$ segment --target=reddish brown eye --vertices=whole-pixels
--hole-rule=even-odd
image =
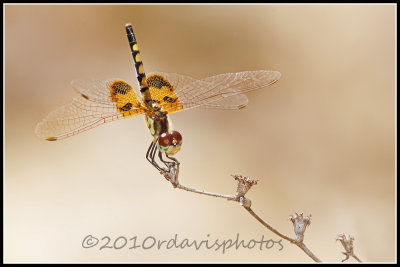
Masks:
[[[167,133],[162,133],[164,134],[161,134],[158,141],[160,146],[166,147],[167,146],[171,145],[173,140],[173,136],[172,135]]]
[[[172,131],[171,134],[172,135],[174,140],[176,140],[178,142],[182,141],[182,137],[180,133],[177,131]]]

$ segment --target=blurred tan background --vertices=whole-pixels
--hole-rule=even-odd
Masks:
[[[263,69],[280,70],[282,79],[273,86],[248,94],[249,106],[241,111],[192,110],[171,115],[175,127],[183,136],[183,147],[177,157],[181,162],[180,182],[185,185],[217,193],[234,194],[236,185],[230,174],[239,173],[261,180],[248,194],[254,209],[261,217],[285,234],[293,236],[293,227],[288,216],[300,211],[312,215],[312,222],[306,233],[305,242],[320,259],[327,262],[340,262],[344,249],[335,239],[339,233],[347,233],[355,237],[355,253],[366,262],[395,262],[395,62],[395,5],[102,5],[5,5],[5,181],[4,258],[6,262],[312,262],[310,258],[294,246],[283,240],[283,249],[230,249],[225,252],[202,249],[127,249],[132,243],[121,249],[84,249],[81,244],[86,235],[112,237],[111,245],[118,236],[136,237],[139,243],[149,236],[168,241],[178,233],[178,239],[202,240],[235,239],[238,232],[242,240],[280,239],[265,228],[236,203],[173,189],[144,158],[151,138],[142,117],[114,122],[59,142],[47,142],[33,135],[36,124],[52,110],[70,101],[76,94],[69,84],[71,80],[82,78],[122,78],[137,86],[135,73],[124,27],[128,21],[133,24],[146,72],[160,71],[181,73],[200,78],[220,73]]]

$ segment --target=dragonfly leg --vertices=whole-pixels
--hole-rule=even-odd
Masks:
[[[165,154],[167,158],[172,160],[173,161],[175,162],[166,161],[162,158],[162,154],[159,150],[159,157],[162,162],[169,168],[172,165],[170,164],[175,164],[179,165],[180,164],[178,160]]]
[[[156,142],[151,142],[151,143],[147,151],[146,155],[146,159],[159,171],[168,171],[163,168],[159,167],[154,158],[155,157],[155,153],[157,150],[155,143]]]
[[[166,157],[172,160],[177,164],[179,165],[180,163],[176,158],[168,156],[167,154]]]
[[[171,182],[175,188],[179,183],[178,180],[179,169],[179,165],[180,163],[174,158],[170,157],[166,154],[165,154],[167,158],[168,158],[174,161],[165,161],[162,157],[162,153],[163,152],[159,151],[159,157],[162,162],[168,167],[168,172],[166,172],[163,174],[166,179]]]
[[[165,161],[164,160],[162,157],[162,153],[163,152],[159,151],[158,155],[161,162],[162,162],[168,167],[169,167],[167,163],[169,162]]]

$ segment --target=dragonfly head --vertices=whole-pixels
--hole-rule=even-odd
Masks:
[[[180,150],[182,143],[182,138],[181,134],[177,131],[172,131],[169,133],[162,133],[159,138],[157,144],[159,151],[164,152],[168,155],[173,155],[180,151]]]

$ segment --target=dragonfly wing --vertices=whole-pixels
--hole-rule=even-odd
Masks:
[[[48,114],[42,121],[37,124],[35,131],[37,135],[50,141],[59,140],[82,132],[93,128],[106,122],[123,118],[123,115],[119,113],[113,113],[111,107],[94,103],[79,96],[70,103],[55,110]]]
[[[110,93],[107,85],[114,79],[106,80],[85,79],[81,79],[79,80],[75,80],[71,81],[71,85],[83,98],[92,100],[92,101],[100,103],[109,104],[109,99]]]
[[[234,109],[232,110],[240,109],[246,107],[248,103],[248,99],[246,95],[242,94],[237,94],[239,95],[233,95],[229,97],[225,97],[215,101],[205,104],[201,105],[200,108],[229,109]]]
[[[79,80],[73,80],[70,85],[83,97],[94,102],[100,103],[111,106],[115,106],[115,101],[113,101],[111,94],[115,95],[116,91],[122,95],[128,95],[126,100],[132,102],[136,106],[140,104],[140,101],[132,86],[128,82],[118,79],[97,80],[95,79],[81,79]]]
[[[81,94],[76,97],[69,103],[55,110],[47,115],[36,127],[35,131],[37,135],[50,141],[58,140],[75,135],[84,131],[91,129],[104,123],[140,114],[144,112],[139,100],[132,87],[126,82],[116,79],[103,81],[95,80],[78,80],[72,82],[73,87]]]
[[[173,73],[159,73],[167,78],[174,87],[174,93],[178,96],[181,107],[179,110],[197,107],[207,108],[230,109],[239,109],[244,107],[248,102],[247,98],[241,94],[268,86],[276,82],[281,76],[280,72],[276,71],[265,71],[249,71],[234,73],[228,73],[216,75],[199,80],[184,75]],[[178,111],[177,109],[172,112]]]

